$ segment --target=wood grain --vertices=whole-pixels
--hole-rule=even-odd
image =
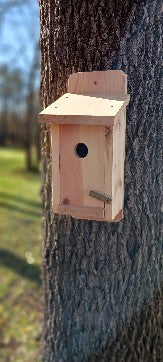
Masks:
[[[96,126],[80,126],[80,141],[86,144],[88,148],[88,154],[85,158],[80,160],[82,167],[83,186],[84,194],[84,206],[104,207],[104,203],[96,199],[92,198],[89,194],[92,188],[98,190],[102,192],[104,189],[104,174],[105,170],[104,157],[104,142],[105,140],[104,135],[104,131],[105,127],[103,126],[100,127]]]
[[[125,149],[125,136],[126,120],[125,113],[122,113],[121,116],[114,127],[113,128],[113,155],[112,176],[112,196],[114,201],[112,207],[112,217],[114,218],[119,212],[123,207],[124,199],[124,171]]]
[[[116,94],[127,94],[127,77],[125,73],[120,70],[106,70],[108,71],[104,71],[98,72],[99,71],[85,72],[80,72],[70,75],[68,82],[68,91],[71,93],[76,93],[81,94],[85,93],[90,94],[88,93],[96,94],[99,92],[109,94],[109,93]]]
[[[67,93],[47,108],[40,114],[41,120],[51,120],[60,124],[52,128],[52,144],[53,206],[54,212],[58,212],[58,205],[77,206],[85,207],[104,208],[106,212],[104,216],[106,221],[112,221],[119,215],[118,221],[122,215],[124,192],[124,162],[125,124],[125,109],[129,99],[126,88],[126,82],[127,76],[120,71],[109,71],[107,72],[94,72],[90,74],[81,73],[70,76],[69,89],[72,93]],[[93,189],[111,196],[112,200],[110,205],[89,195]],[[75,149],[78,143],[84,143],[88,149],[88,155],[83,158],[77,156]],[[94,219],[94,214],[91,216],[89,211],[89,218]],[[98,126],[93,124],[98,122]],[[88,124],[92,122],[92,126]]]
[[[51,141],[52,161],[52,199],[53,211],[54,213],[58,213],[58,207],[60,200],[60,184],[59,165],[59,125],[57,125],[53,124],[52,126],[51,124]]]
[[[103,203],[90,197],[89,193],[92,187],[100,190],[104,190],[104,156],[103,158],[104,150],[104,127],[93,126],[65,125],[59,125],[59,143],[60,165],[60,204],[66,204],[86,206],[102,207]],[[78,143],[84,143],[88,148],[88,154],[85,158],[81,158],[76,155],[75,148]]]
[[[129,101],[129,95],[113,94],[106,94],[100,93],[100,88],[98,93],[93,95],[91,94],[75,94],[67,93],[65,94],[42,111],[39,115],[39,122],[44,123],[44,122],[48,123],[67,124],[82,124],[109,125],[113,125],[115,119],[120,113],[125,108]]]
[[[112,181],[113,175],[112,177],[113,171],[113,127],[105,127],[105,149],[104,153],[105,167],[105,193],[110,195],[112,199],[112,202],[108,204],[105,203],[105,220],[110,221],[108,220],[112,220],[112,210],[114,201],[113,198],[113,185]]]
[[[83,183],[82,160],[75,155],[75,147],[80,141],[80,125],[74,125],[72,126],[68,125],[59,125],[59,143],[60,165],[60,204],[83,205],[84,203],[84,190]]]
[[[59,213],[66,215],[70,215],[75,218],[82,219],[95,220],[104,221],[104,208],[100,207],[92,207],[82,206],[64,205],[59,205]]]

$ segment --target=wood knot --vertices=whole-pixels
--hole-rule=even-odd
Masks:
[[[63,205],[67,205],[71,203],[70,202],[68,198],[64,198],[63,201]]]

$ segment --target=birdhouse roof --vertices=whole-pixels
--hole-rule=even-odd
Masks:
[[[42,111],[39,115],[39,122],[44,123],[67,124],[75,124],[98,125],[113,125],[120,114],[125,108],[129,102],[130,96],[127,94],[100,94],[82,94],[66,93]]]

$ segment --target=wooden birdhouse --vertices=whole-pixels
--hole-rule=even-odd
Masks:
[[[51,124],[52,169],[52,187],[53,207],[54,213],[69,215],[75,218],[84,219],[106,221],[112,222],[121,220],[123,216],[124,184],[125,135],[126,121],[126,107],[129,101],[129,96],[127,93],[127,76],[121,71],[117,70],[109,71],[82,72],[73,74],[69,77],[68,84],[68,92],[62,96],[39,114],[39,122]]]

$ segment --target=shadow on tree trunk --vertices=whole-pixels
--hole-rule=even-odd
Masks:
[[[160,305],[160,295],[155,295],[154,299],[146,302],[140,311],[136,312],[134,316],[120,332],[119,332],[114,341],[112,341],[112,336],[110,336],[110,340],[106,344],[96,355],[91,356],[88,360],[88,362],[122,362],[129,361],[136,362],[140,361],[145,362],[161,362],[162,358],[161,335],[161,322],[157,316],[159,315],[161,306]]]

